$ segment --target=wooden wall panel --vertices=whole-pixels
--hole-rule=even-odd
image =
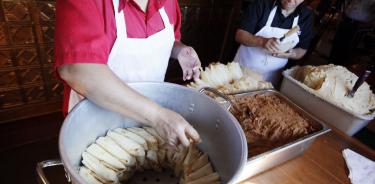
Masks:
[[[62,89],[61,85],[54,76],[51,71],[53,60],[53,39],[55,19],[55,2],[50,0],[0,0],[0,99],[0,122],[6,122],[15,119],[25,118],[51,112],[59,111],[59,107],[54,104],[61,104],[61,99]],[[50,108],[53,105],[54,109]]]
[[[209,63],[218,61],[225,62],[231,56],[227,56],[227,49],[231,47],[232,42],[227,42],[232,39],[234,35],[228,33],[233,33],[236,27],[236,23],[239,17],[241,1],[239,0],[234,0],[230,1],[222,0],[181,0],[180,4],[182,15],[183,24],[182,25],[182,41],[187,44],[193,46],[196,50],[204,66],[208,65]]]

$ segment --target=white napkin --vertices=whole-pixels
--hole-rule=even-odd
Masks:
[[[375,162],[370,160],[367,158],[349,149],[344,149],[342,152],[344,158],[346,162],[347,166],[349,170],[349,177],[352,183],[353,184],[375,184]]]

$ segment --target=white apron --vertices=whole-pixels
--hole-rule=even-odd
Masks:
[[[251,69],[261,74],[266,81],[270,81],[275,85],[277,84],[281,76],[281,71],[283,67],[288,63],[288,59],[284,58],[275,57],[269,54],[265,49],[258,47],[251,47],[245,46],[241,44],[235,56],[234,61],[239,63],[240,65]],[[261,30],[254,35],[259,36],[267,38],[273,38],[271,37],[280,38],[290,29],[284,29],[275,27],[271,27],[272,22],[276,14],[277,6],[275,6],[271,11],[265,26]],[[282,44],[288,44],[290,48],[286,50],[291,49],[295,47],[299,41],[299,38],[297,32],[288,37],[283,40]],[[299,16],[294,18],[292,28],[298,25]]]
[[[170,23],[164,8],[158,9],[164,23],[164,29],[147,38],[128,38],[127,35],[124,12],[118,12],[119,0],[113,0],[117,32],[117,37],[110,53],[108,61],[108,66],[122,81],[127,82],[152,81],[164,81],[165,75],[172,49],[175,40],[173,27]],[[68,110],[69,111],[80,101],[84,98],[73,90],[71,90],[70,94]]]

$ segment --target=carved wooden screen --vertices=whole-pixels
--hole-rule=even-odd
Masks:
[[[55,14],[55,1],[13,0],[0,0],[0,97],[0,121],[54,111],[58,110],[61,103],[61,98],[62,86],[54,76],[52,70],[53,56],[53,41]]]
[[[61,106],[62,90],[62,85],[53,75],[52,69],[53,57],[53,40],[55,17],[55,1],[51,0],[0,0],[0,122],[59,110]],[[203,65],[221,60],[227,62],[232,56],[234,26],[240,10],[240,0],[179,0],[182,14],[182,41],[193,46],[199,54]],[[174,77],[182,78],[172,65],[169,70],[172,74],[169,81],[177,82]]]

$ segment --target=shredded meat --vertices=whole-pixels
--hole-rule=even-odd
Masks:
[[[279,146],[283,145],[316,131],[321,127],[314,126],[308,119],[303,117],[292,108],[288,104],[278,97],[269,93],[268,95],[261,95],[247,96],[232,98],[235,104],[240,111],[239,113],[232,109],[231,111],[240,123],[246,135],[249,150],[248,151],[250,157],[260,154]]]

